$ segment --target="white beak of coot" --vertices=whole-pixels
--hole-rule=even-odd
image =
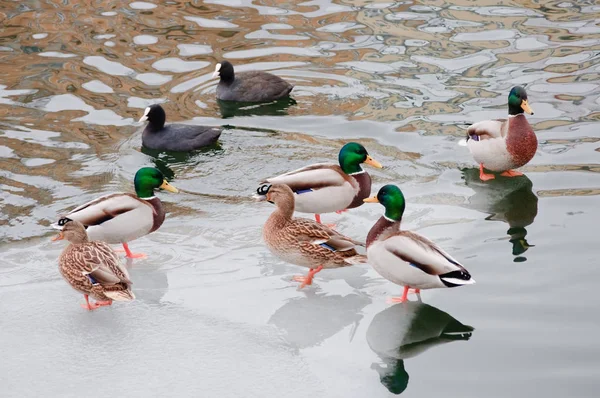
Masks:
[[[212,75],[213,79],[214,78],[220,77],[220,71],[221,65],[219,62],[217,65],[216,63],[215,71]]]
[[[148,115],[150,111],[150,107],[147,107],[143,115],[139,120],[138,122],[144,122],[148,120]]]

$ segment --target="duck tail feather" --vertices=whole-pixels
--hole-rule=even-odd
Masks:
[[[365,255],[360,254],[347,258],[344,259],[347,264],[353,265],[365,263],[367,262],[367,256]]]
[[[129,290],[111,291],[107,291],[103,292],[105,296],[106,296],[115,301],[131,301],[135,299],[135,295],[132,291],[128,289]]]
[[[443,284],[447,287],[455,287],[464,285],[475,284],[475,280],[471,276],[468,271],[463,269],[459,269],[461,270],[452,271],[438,276]]]

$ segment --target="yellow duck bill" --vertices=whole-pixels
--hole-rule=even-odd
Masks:
[[[162,189],[166,190],[166,191],[174,193],[178,193],[179,191],[177,188],[170,184],[165,180],[164,179],[162,184],[161,184],[159,188]]]
[[[378,161],[374,160],[371,156],[367,156],[367,158],[364,163],[374,167],[377,168],[383,168],[383,166]]]

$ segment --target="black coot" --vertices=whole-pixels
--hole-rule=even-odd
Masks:
[[[217,99],[227,101],[250,102],[263,102],[275,100],[288,96],[294,86],[277,76],[263,71],[251,71],[234,74],[234,69],[232,64],[226,60],[216,65],[213,77],[220,77],[220,81],[216,89]]]
[[[179,124],[172,124],[165,126],[166,116],[164,109],[157,103],[146,108],[144,114],[139,121],[149,121],[142,135],[142,143],[144,147],[151,149],[170,151],[179,151],[181,152],[195,150],[212,144],[216,142],[222,132],[222,128],[211,126],[203,126]]]

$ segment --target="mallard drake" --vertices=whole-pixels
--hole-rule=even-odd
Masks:
[[[262,71],[248,71],[235,74],[233,65],[226,60],[216,64],[213,78],[221,78],[216,89],[216,95],[218,100],[243,102],[264,102],[271,101],[283,98],[289,95],[294,86],[276,75]]]
[[[396,185],[386,185],[381,188],[376,196],[363,200],[370,203],[381,203],[385,208],[385,213],[373,226],[367,236],[367,253],[368,261],[379,274],[389,281],[404,286],[404,293],[400,298],[394,297],[390,300],[397,303],[406,301],[409,288],[415,289],[416,293],[420,293],[420,289],[445,288],[460,286],[475,283],[468,271],[456,260],[430,240],[414,232],[400,230],[400,224],[405,208],[405,200],[402,192]]]
[[[211,126],[204,126],[180,124],[170,124],[165,126],[166,116],[164,109],[157,103],[146,108],[143,115],[139,120],[139,122],[149,121],[142,134],[142,143],[144,147],[157,150],[185,152],[195,150],[210,145],[214,144],[222,133],[222,128]]]
[[[321,223],[320,214],[334,211],[339,213],[348,209],[357,207],[363,204],[363,200],[371,194],[371,177],[360,165],[365,163],[377,168],[382,168],[382,165],[371,157],[362,144],[351,142],[344,145],[341,149],[338,157],[339,165],[322,163],[312,165],[271,178],[266,179],[260,184],[284,184],[289,186],[295,195],[295,210],[304,213],[313,213],[317,222]]]
[[[309,219],[293,217],[294,207],[294,194],[288,186],[283,184],[274,184],[267,188],[264,196],[267,201],[275,204],[276,208],[265,224],[263,230],[263,237],[269,250],[282,260],[293,264],[310,268],[307,276],[294,276],[295,281],[301,282],[300,288],[311,285],[314,275],[324,269],[337,268],[365,262],[366,256],[358,254],[354,247],[365,245]]]
[[[126,269],[120,265],[117,255],[110,246],[103,242],[89,240],[84,225],[77,221],[67,218],[63,218],[58,221],[62,226],[61,232],[53,240],[67,240],[71,243],[64,249],[59,259],[59,270],[65,280],[76,290],[84,295],[86,302],[82,307],[91,310],[104,306],[110,306],[113,301],[129,301],[134,300],[135,296],[130,288],[132,283]],[[95,299],[96,303],[90,303],[89,296]]]
[[[154,190],[159,188],[175,193],[179,192],[176,188],[168,183],[161,172],[157,168],[144,167],[137,172],[134,178],[134,184],[136,195],[128,193],[114,193],[106,195],[79,206],[61,218],[67,218],[81,222],[86,227],[89,240],[98,240],[113,244],[121,243],[128,258],[135,258],[146,257],[141,253],[132,253],[129,249],[127,242],[131,241],[155,231],[161,226],[165,218],[165,211],[160,200],[154,194]],[[60,230],[63,226],[60,221],[52,227]]]
[[[513,170],[526,164],[534,157],[538,145],[536,135],[525,117],[524,112],[533,115],[533,111],[529,105],[527,94],[524,88],[520,86],[516,86],[511,89],[508,99],[509,119],[491,120],[479,122],[470,126],[467,131],[466,143],[475,160],[480,164],[480,179],[486,181],[495,178],[494,174],[486,174],[483,168],[496,172],[501,172],[502,176],[508,177],[521,176],[520,172]]]

